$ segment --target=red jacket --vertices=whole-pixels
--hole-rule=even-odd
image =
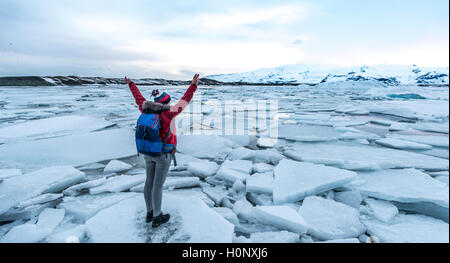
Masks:
[[[161,118],[160,123],[160,137],[162,141],[164,139],[170,127],[172,122],[176,116],[180,114],[190,102],[197,88],[197,85],[191,84],[179,102],[173,106],[170,107],[170,110],[163,111],[160,115]],[[138,106],[140,111],[143,112],[143,105],[146,100],[142,95],[137,86],[132,82],[128,85]],[[177,141],[175,124],[174,122],[172,128],[171,133],[165,141],[169,144],[177,145]]]

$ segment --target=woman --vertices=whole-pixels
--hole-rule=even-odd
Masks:
[[[195,74],[191,84],[179,102],[173,106],[170,106],[171,97],[165,92],[160,93],[158,90],[153,90],[154,102],[148,101],[144,98],[135,84],[125,76],[125,81],[129,87],[141,112],[149,114],[158,114],[160,117],[160,130],[159,135],[162,141],[164,141],[175,146],[173,152],[168,154],[167,153],[156,156],[144,155],[146,166],[146,180],[144,190],[144,194],[147,210],[146,222],[153,221],[152,226],[156,227],[169,221],[171,215],[162,213],[161,209],[163,185],[167,176],[172,158],[176,148],[177,141],[174,118],[181,113],[191,100],[197,88],[199,78],[199,74]]]

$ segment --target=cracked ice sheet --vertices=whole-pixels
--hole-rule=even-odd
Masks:
[[[40,168],[57,165],[64,165],[79,166],[90,163],[113,159],[118,159],[131,156],[136,155],[136,148],[134,138],[134,132],[130,129],[114,129],[89,133],[55,138],[0,146],[0,166],[16,168],[21,168],[22,170],[29,171]]]
[[[94,131],[114,124],[103,119],[86,116],[62,116],[60,117],[56,117],[45,119],[35,120],[0,128],[0,137],[7,138],[13,138],[39,136],[45,135],[46,136],[56,136],[69,133],[88,131]]]
[[[398,150],[344,142],[335,142],[326,144],[296,143],[289,149],[285,150],[285,155],[296,160],[334,166],[345,169],[354,170],[375,170],[393,168],[413,168],[429,170],[448,170],[448,160],[416,153]]]
[[[214,135],[203,136],[195,135],[181,135],[178,139],[178,143],[177,150],[182,153],[190,155],[197,158],[214,159],[219,159],[224,160],[225,158],[232,149],[232,147],[236,145],[235,143],[227,139],[220,136]]]
[[[166,242],[170,243],[175,242],[185,242],[196,243],[203,242],[207,243],[211,242],[218,243],[231,243],[234,231],[234,226],[199,199],[191,197],[185,198],[170,194],[166,194],[163,199],[162,208],[165,213],[170,213],[171,217],[170,221],[156,229],[151,227],[151,225],[145,222],[146,209],[144,199],[142,195],[126,199],[120,202],[115,205],[101,211],[86,222],[87,230],[93,243],[102,242],[112,243],[121,242]]]
[[[398,170],[385,170],[370,172],[362,172],[358,174],[359,178],[358,180],[349,184],[351,188],[358,190],[364,195],[390,201],[396,201],[406,203],[429,202],[448,209],[449,205],[449,189],[447,185],[434,179],[429,175],[415,169],[408,169]]]

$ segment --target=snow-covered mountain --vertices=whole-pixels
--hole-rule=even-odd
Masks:
[[[270,83],[293,83],[297,84],[301,83],[314,84],[327,82],[346,81],[366,81],[371,80],[380,81],[389,85],[409,84],[428,85],[449,85],[449,68],[431,68],[419,67],[415,65],[408,66],[394,65],[361,66],[353,67],[341,67],[317,65],[295,64],[271,68],[267,68],[241,73],[211,75],[206,78],[224,82]]]

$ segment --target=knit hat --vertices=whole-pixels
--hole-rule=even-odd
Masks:
[[[166,93],[164,92],[160,93],[159,90],[153,90],[152,92],[152,96],[155,96],[154,101],[158,103],[167,104],[171,101],[171,97]]]

